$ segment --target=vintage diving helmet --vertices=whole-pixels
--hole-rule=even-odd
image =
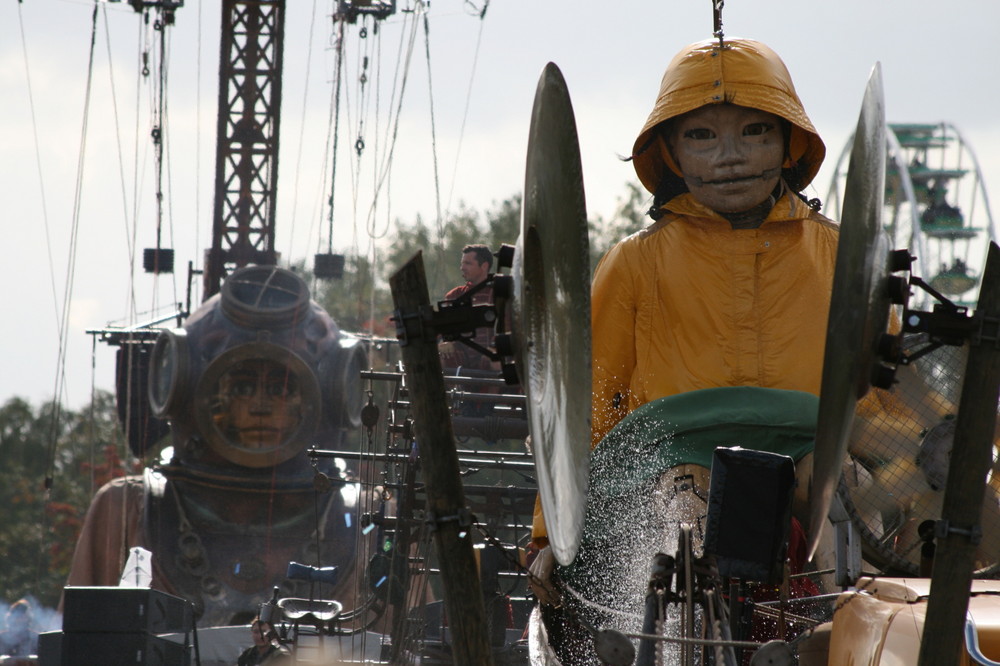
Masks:
[[[220,293],[207,300],[182,328],[162,331],[152,351],[148,397],[154,414],[171,422],[175,453],[180,461],[227,464],[248,468],[274,467],[291,459],[315,442],[327,447],[338,445],[345,430],[358,426],[362,395],[359,373],[367,364],[366,351],[356,338],[342,333],[329,315],[310,298],[308,287],[296,273],[273,266],[252,266],[236,270],[224,283]]]
[[[292,271],[270,266],[254,266],[236,270],[224,283],[220,293],[207,300],[182,328],[162,331],[152,351],[148,397],[153,414],[170,422],[174,456],[145,470],[142,539],[154,552],[154,574],[167,590],[192,602],[202,627],[243,622],[279,587],[282,596],[303,596],[309,587],[285,576],[289,562],[338,567],[341,579],[333,595],[353,607],[350,574],[356,562],[360,489],[344,462],[328,458],[312,462],[306,448],[337,448],[348,430],[359,425],[361,404],[360,371],[367,366],[367,354],[359,340],[340,331],[333,319],[310,298],[306,283]]]

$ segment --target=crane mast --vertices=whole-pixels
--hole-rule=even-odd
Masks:
[[[274,247],[276,190],[277,186],[285,6],[284,0],[223,0],[221,27],[214,211],[213,216],[212,247],[206,251],[202,297],[206,299],[218,292],[227,271],[250,264],[274,265],[278,259]]]

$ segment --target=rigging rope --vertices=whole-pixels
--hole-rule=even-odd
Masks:
[[[18,3],[18,17],[27,88],[33,140],[35,151],[41,201],[42,214],[46,243],[46,251],[48,260],[54,312],[58,328],[58,336],[62,338],[62,327],[63,323],[59,316],[58,296],[56,284],[54,263],[52,253],[52,246],[43,173],[41,162],[41,151],[38,136],[37,118],[35,109],[24,26],[22,4]]]
[[[59,332],[59,337],[53,407],[48,454],[48,465],[45,487],[47,492],[51,490],[61,413],[61,400],[64,396],[66,379],[64,366],[66,355],[68,324],[75,277],[76,254],[79,235],[79,226],[87,132],[93,76],[98,9],[100,3],[95,1],[92,14],[92,24],[85,90],[84,109],[78,158],[72,215],[68,259]]]
[[[335,91],[333,107],[334,121],[333,126],[331,172],[329,207],[328,251],[332,253],[333,226],[335,206],[335,193],[337,158],[339,143],[340,109],[340,100],[342,84],[343,68],[344,31],[344,21],[342,17],[338,24],[338,30],[336,42]]]
[[[444,232],[441,211],[440,183],[438,169],[438,163],[435,119],[433,99],[433,89],[429,37],[429,22],[425,12],[423,19],[425,42],[425,54],[427,67],[428,81],[431,134],[432,161],[433,165],[436,213],[436,221],[438,240],[436,245],[440,267],[444,262],[443,250]]]
[[[52,256],[52,248],[46,202],[43,173],[41,165],[41,152],[38,139],[37,120],[34,104],[29,63],[21,3],[18,3],[18,18],[24,64],[33,137],[41,198],[41,202],[51,286],[59,340],[63,339],[63,328],[67,323],[59,317],[58,297],[56,286],[54,264]],[[38,566],[36,570],[36,586],[42,581],[46,559],[43,555],[45,551],[45,537],[50,532],[47,506],[51,498],[49,491],[51,484],[54,449],[49,458],[50,466],[44,483],[46,492],[40,507],[39,524],[41,528],[38,533]],[[54,423],[57,418],[55,409],[53,417]],[[54,398],[54,407],[58,404],[58,400]],[[52,441],[54,442],[57,435],[53,434]],[[57,378],[59,372],[57,365]],[[54,424],[53,429],[57,429]]]
[[[120,120],[118,111],[117,92],[115,85],[114,67],[106,6],[102,8],[105,31],[105,44],[108,57],[109,78],[111,90],[111,99],[112,113],[115,129],[115,135],[120,179],[122,188],[123,219],[125,223],[127,235],[130,222],[129,206],[124,169],[125,163],[121,138]],[[134,293],[131,287],[135,256],[135,238],[126,236],[127,249],[130,268],[130,295]]]
[[[388,150],[384,156],[382,165],[378,172],[376,180],[376,185],[368,215],[368,227],[373,230],[370,223],[374,216],[381,191],[390,173],[397,139],[403,99],[405,95],[406,84],[408,80],[409,68],[411,61],[417,33],[417,22],[413,21],[406,49],[403,68],[403,75],[400,83],[399,94],[394,117],[391,122],[392,128]],[[414,13],[424,11],[425,6],[423,2],[417,2]]]
[[[169,96],[167,92],[169,81],[170,46],[167,28],[170,24],[164,20],[160,22],[161,58],[160,70],[161,100],[161,135],[162,151],[161,158],[165,164],[167,177],[166,198],[166,212],[169,247],[174,246],[173,193],[171,161],[171,140]],[[170,280],[173,290],[173,303],[179,302],[176,278]],[[157,309],[159,304],[158,295],[158,289],[153,291],[153,308]],[[156,251],[161,249],[159,221],[158,221]],[[158,281],[160,273],[156,273],[153,279]],[[171,270],[171,276],[177,275]]]
[[[465,104],[463,112],[451,181],[445,212],[445,218],[450,217],[451,205],[464,138],[465,131],[471,99],[473,83],[475,79],[485,23],[484,18],[489,5],[489,0],[486,0],[479,15],[480,23],[466,94]]]
[[[292,206],[290,216],[288,242],[288,256],[292,256],[292,241],[295,237],[295,230],[299,183],[299,177],[302,170],[302,160],[305,129],[306,111],[308,104],[309,85],[311,70],[312,54],[316,22],[317,1],[313,0],[308,39],[308,45],[306,53],[305,84],[303,91],[300,126],[296,156],[295,171],[293,186]]]
[[[202,11],[205,3],[199,2],[197,18],[197,51],[196,74],[196,133],[195,144],[196,148],[195,165],[195,189],[194,250],[193,255],[197,260],[201,255],[199,249],[201,210],[201,139],[202,135],[201,114],[202,52],[202,39],[203,16]],[[189,309],[185,304],[185,310]]]

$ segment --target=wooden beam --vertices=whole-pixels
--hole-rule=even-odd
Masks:
[[[987,477],[992,461],[1000,378],[1000,350],[997,339],[1000,316],[1000,248],[991,242],[976,313],[981,325],[979,339],[971,341],[942,509],[942,524],[949,530],[937,539],[930,592],[918,664],[924,666],[958,663],[963,646],[963,633],[970,594],[976,544],[969,534],[970,529],[980,529],[980,517]]]
[[[470,518],[465,502],[458,459],[437,345],[437,336],[430,324],[431,311],[422,254],[419,253],[390,278],[396,320],[415,431],[427,496],[427,512],[439,556],[454,663],[458,665],[489,666],[494,662],[488,638],[484,601],[473,551]]]

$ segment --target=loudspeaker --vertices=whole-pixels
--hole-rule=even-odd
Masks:
[[[791,506],[795,483],[794,464],[791,457],[736,447],[716,449],[713,456],[704,547],[705,553],[715,555],[721,576],[775,584],[783,578],[783,565],[786,558],[791,525]]]
[[[125,666],[133,664],[145,666],[187,666],[191,661],[188,649],[182,644],[144,633],[115,633],[87,632],[85,633],[64,633],[61,640],[62,666]]]
[[[61,666],[61,651],[62,631],[40,632],[38,644],[38,662],[39,666]]]
[[[147,632],[151,634],[182,633],[191,631],[193,614],[191,604],[185,600],[157,590],[142,588],[99,587],[65,587],[64,595],[63,631],[67,633],[80,632]]]

